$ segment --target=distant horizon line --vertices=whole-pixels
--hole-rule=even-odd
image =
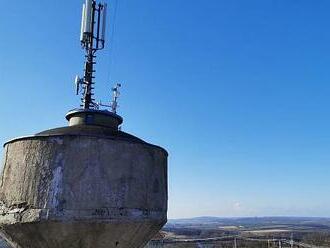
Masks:
[[[301,218],[318,219],[330,219],[330,216],[327,217],[323,216],[296,216],[274,215],[275,216],[270,215],[268,216],[235,216],[230,217],[212,216],[198,216],[192,217],[174,218],[168,218],[168,222],[170,220],[181,220],[200,219],[205,218],[224,219],[245,219],[250,218],[248,219],[257,218],[298,218],[303,219]]]

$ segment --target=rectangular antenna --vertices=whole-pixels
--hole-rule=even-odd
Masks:
[[[93,0],[86,0],[85,9],[85,18],[84,33],[91,33],[92,27],[92,21],[93,5]]]
[[[104,45],[105,37],[106,26],[107,12],[107,5],[108,4],[104,3],[103,9],[103,13],[102,28],[101,39],[103,42]]]
[[[87,5],[83,4],[82,12],[81,27],[80,41],[83,42],[84,42],[85,38],[84,40],[84,32],[86,23],[85,19],[86,21],[86,6]]]

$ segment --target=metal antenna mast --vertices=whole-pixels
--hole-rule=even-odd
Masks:
[[[113,94],[113,99],[111,103],[111,109],[113,113],[116,113],[117,112],[118,104],[118,99],[120,95],[120,93],[119,89],[121,86],[120,82],[119,84],[118,82],[115,87],[112,88]]]
[[[294,241],[293,240],[293,233],[291,233],[290,243],[290,247],[293,248]]]
[[[76,94],[79,95],[80,87],[83,89],[81,101],[81,107],[84,109],[93,109],[97,108],[97,104],[94,102],[93,95],[93,86],[95,83],[93,73],[95,72],[94,68],[96,55],[95,55],[98,50],[102,50],[105,45],[105,36],[107,4],[95,3],[97,2],[93,0],[86,0],[83,6],[82,13],[81,30],[81,34],[80,39],[82,47],[86,51],[85,59],[86,57],[84,72],[84,77],[80,78],[77,76],[75,81],[76,85]]]

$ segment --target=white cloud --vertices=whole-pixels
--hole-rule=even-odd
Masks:
[[[242,206],[240,202],[235,202],[233,205],[234,210],[239,211],[237,210],[241,210]]]

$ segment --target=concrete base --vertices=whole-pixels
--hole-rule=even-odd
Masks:
[[[108,127],[104,127],[85,125],[76,126],[50,130],[34,136],[12,140],[5,145],[5,149],[3,170],[0,180],[0,221],[1,233],[14,247],[22,248],[139,248],[144,246],[160,229],[167,221],[167,153],[164,149],[147,143],[135,137]]]

